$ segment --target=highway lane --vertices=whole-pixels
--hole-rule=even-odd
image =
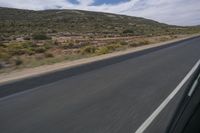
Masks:
[[[126,59],[107,63],[108,65],[97,66],[84,66],[88,71],[79,73],[75,70],[72,72],[77,73],[66,76],[66,78],[59,78],[54,82],[35,83],[40,81],[31,79],[27,82],[30,82],[29,87],[22,81],[11,85],[13,86],[0,86],[2,90],[6,87],[11,90],[15,87],[20,89],[20,87],[29,89],[29,90],[11,95],[0,99],[0,129],[2,133],[59,133],[133,133],[163,101],[173,90],[200,57],[200,38],[193,38],[195,39],[188,40],[171,45],[168,47],[152,50],[137,55],[139,56],[131,55],[127,56]],[[147,132],[153,132],[157,131],[162,132],[166,125],[165,118],[161,117],[158,124],[152,124],[150,128],[147,129]],[[163,116],[168,116],[174,108],[176,101],[179,97],[178,95],[166,110],[168,111],[163,111]],[[45,78],[59,77],[59,76],[52,74]]]

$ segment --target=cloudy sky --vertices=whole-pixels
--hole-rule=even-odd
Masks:
[[[3,7],[8,7],[24,9],[40,10],[51,9],[77,9],[93,11],[97,11],[113,13],[122,14],[133,16],[136,16],[143,17],[151,19],[170,24],[179,25],[200,25],[200,0],[0,0],[0,6]]]

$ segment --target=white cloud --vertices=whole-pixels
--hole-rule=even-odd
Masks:
[[[24,9],[40,10],[47,9],[56,8],[58,6],[62,7],[66,6],[70,6],[74,5],[70,3],[65,0],[0,0],[0,6],[10,7]]]
[[[59,8],[64,9],[77,9],[94,11],[98,11],[114,13],[123,14],[127,15],[143,17],[156,20],[162,22],[170,24],[181,25],[195,25],[200,24],[200,0],[131,0],[126,2],[122,2],[117,4],[110,4],[94,5],[95,1],[96,0],[77,0],[78,4],[73,4],[71,3],[67,0],[0,0],[0,6],[9,7],[19,8],[22,9],[29,9],[38,10]]]
[[[131,15],[140,16],[141,16],[152,19],[162,22],[171,24],[182,25],[199,25],[200,23],[200,1],[198,0],[189,0],[191,1],[185,0],[158,0],[156,4],[156,0],[146,0],[146,5],[144,6],[145,8],[141,10],[142,9],[133,8],[127,12],[124,13]]]

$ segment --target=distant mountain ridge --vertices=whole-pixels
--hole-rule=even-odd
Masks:
[[[31,34],[36,32],[55,33],[62,32],[66,32],[72,34],[84,34],[88,33],[97,34],[115,34],[120,35],[124,34],[139,35],[151,35],[172,34],[176,34],[182,32],[188,32],[193,31],[197,28],[191,27],[185,27],[173,26],[161,23],[151,20],[143,18],[120,15],[107,13],[95,12],[76,10],[51,10],[37,11],[16,9],[6,8],[0,7],[0,34],[6,36],[22,34]]]

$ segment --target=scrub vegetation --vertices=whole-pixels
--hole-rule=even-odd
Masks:
[[[133,47],[136,47],[169,40],[200,32],[200,26],[187,27],[173,26],[142,18],[119,15],[104,13],[75,10],[52,10],[40,11],[24,10],[5,8],[0,8],[0,72],[4,72],[6,70],[11,70],[21,68],[32,67],[59,62],[66,60],[73,60],[88,57],[105,54]]]

